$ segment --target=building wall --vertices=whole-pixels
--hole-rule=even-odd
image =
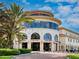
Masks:
[[[60,32],[59,36],[60,34],[59,39],[61,43],[60,46],[61,46],[60,51],[62,48],[63,45],[63,50],[66,51],[66,49],[71,50],[71,49],[75,49],[78,50],[79,48],[79,35],[78,34],[71,31],[65,29],[61,29],[60,31],[59,29],[59,34]]]
[[[33,42],[41,42],[42,40],[43,43],[47,42],[52,44],[52,49],[54,52],[55,48],[53,43],[55,39],[54,40],[55,35],[58,35],[59,34],[57,30],[48,29],[40,28],[41,29],[35,28],[29,28],[31,29],[27,29],[24,31],[27,35],[27,38],[29,38],[22,41],[24,42],[28,42],[29,43],[28,48],[31,48],[30,43]],[[52,41],[46,41],[44,40],[44,36],[46,33],[50,33],[52,36]],[[37,39],[33,40],[31,39],[31,35],[34,33],[38,33],[40,35],[40,39],[36,40]],[[42,48],[42,45],[41,46]],[[21,45],[21,47],[22,47],[22,46]]]
[[[32,12],[28,12],[23,16],[28,17],[29,17],[35,20],[30,24],[23,23],[22,25],[26,27],[27,28],[21,31],[21,32],[25,33],[27,37],[27,39],[25,39],[19,43],[17,38],[13,41],[14,43],[14,48],[22,48],[22,44],[23,42],[27,42],[27,48],[31,48],[31,43],[34,42],[40,42],[40,51],[44,51],[43,47],[45,46],[43,46],[45,42],[46,43],[50,43],[51,45],[51,51],[57,51],[55,50],[59,51],[58,50],[62,51],[66,51],[66,49],[70,49],[69,50],[73,48],[73,49],[76,48],[78,49],[79,47],[79,34],[76,33],[71,31],[64,28],[58,30],[58,28],[61,23],[61,21],[57,19],[55,19],[53,15],[49,12],[45,11],[46,12],[42,11],[30,11]],[[46,41],[44,40],[44,36],[47,32],[48,33],[52,36],[52,40],[48,41]],[[38,33],[40,35],[40,39],[36,40],[38,39],[33,39],[32,41],[31,36],[33,33]]]
[[[27,28],[21,31],[21,32],[25,33],[27,35],[27,39],[24,39],[20,44],[20,46],[18,42],[17,45],[14,41],[14,48],[22,48],[22,43],[27,42],[28,44],[27,43],[27,48],[31,49],[29,48],[31,48],[31,43],[34,42],[40,42],[40,51],[44,51],[44,49],[43,48],[45,47],[43,47],[44,43],[50,43],[51,45],[51,51],[56,51],[56,47],[55,49],[56,45],[54,44],[58,42],[55,42],[55,38],[56,34],[58,37],[59,35],[59,33],[57,29],[43,28]],[[46,41],[44,40],[44,36],[47,32],[48,33],[52,36],[52,40],[50,41]],[[40,39],[36,40],[38,39],[33,39],[32,41],[31,36],[33,33],[38,33],[40,35]],[[39,21],[53,22],[54,21],[47,20],[43,19],[45,20],[39,19]],[[59,36],[58,38],[59,41]],[[19,45],[19,46],[18,47],[18,45]],[[57,49],[58,51],[58,48]]]

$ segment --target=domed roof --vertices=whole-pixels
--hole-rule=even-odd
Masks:
[[[59,24],[60,26],[61,22],[59,19],[54,18],[54,16],[51,12],[47,11],[42,11],[38,10],[36,11],[26,11],[24,15],[24,16],[33,18],[34,19],[38,19],[36,20],[40,19],[51,20]]]
[[[37,10],[35,11],[26,11],[25,14],[29,16],[31,15],[35,15],[36,14],[37,15],[48,16],[54,17],[54,15],[48,11],[43,11]]]

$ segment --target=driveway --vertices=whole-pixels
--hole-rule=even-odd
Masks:
[[[30,53],[32,54],[27,54],[16,56],[15,59],[66,59],[66,55],[68,54],[65,53]]]

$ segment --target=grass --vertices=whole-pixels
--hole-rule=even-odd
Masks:
[[[12,59],[12,56],[0,56],[0,59]]]
[[[66,56],[70,58],[73,59],[79,59],[79,54],[73,54],[71,55]]]

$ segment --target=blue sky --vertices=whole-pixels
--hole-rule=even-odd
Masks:
[[[54,15],[54,17],[60,19],[62,21],[62,25],[60,25],[64,27],[72,30],[79,33],[79,0],[0,0],[1,3],[2,1],[5,5],[5,6],[9,7],[10,4],[14,2],[18,4],[19,5],[24,8],[24,11],[29,10],[46,10],[52,12]]]

